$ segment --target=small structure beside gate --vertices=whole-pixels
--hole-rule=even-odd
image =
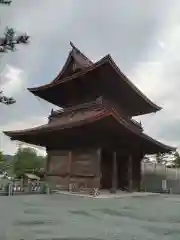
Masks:
[[[46,182],[38,180],[34,180],[27,178],[23,179],[18,179],[11,181],[6,181],[3,185],[2,183],[1,188],[0,195],[6,195],[10,196],[14,195],[35,194],[43,194],[50,193],[49,185]]]

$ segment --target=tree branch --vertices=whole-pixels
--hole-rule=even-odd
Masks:
[[[23,44],[27,44],[29,39],[29,36],[26,34],[16,36],[16,33],[13,28],[9,28],[7,27],[5,32],[4,37],[0,38],[0,53],[3,53],[8,51],[6,50],[14,51],[15,49],[15,45],[18,44],[22,43]],[[12,104],[16,102],[12,97],[8,97],[3,94],[3,91],[0,91],[0,103],[2,103],[8,105]],[[0,4],[5,5],[10,5],[12,2],[12,0],[0,0]]]
[[[16,102],[15,99],[11,98],[13,97],[9,97],[2,95],[0,95],[0,103],[2,103],[6,105],[10,105],[15,103]],[[1,94],[2,94],[2,90],[0,93]]]
[[[0,52],[6,52],[8,50],[14,51],[15,49],[15,45],[18,44],[22,43],[23,44],[27,44],[29,39],[29,36],[26,34],[20,35],[16,37],[15,34],[15,32],[13,28],[7,28],[5,34],[6,35],[2,38],[0,38]]]
[[[5,5],[10,5],[12,2],[12,0],[0,0],[0,4]]]

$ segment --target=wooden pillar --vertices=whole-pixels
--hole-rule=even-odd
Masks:
[[[139,167],[139,191],[141,191],[142,181],[142,161],[145,155],[143,152],[142,152],[140,156]]]
[[[51,158],[50,153],[48,149],[46,149],[47,154],[46,159],[45,165],[44,168],[45,166],[45,170],[44,177],[45,181],[48,181],[48,177],[50,164]]]
[[[139,157],[137,165],[137,176],[138,174],[137,181],[137,191],[139,191],[140,193],[141,189],[141,160]]]
[[[132,192],[133,188],[133,183],[132,168],[132,155],[130,154],[128,158],[128,191],[131,192]]]
[[[140,191],[140,155],[136,153],[137,154],[133,156],[132,169],[132,175],[133,187],[133,191],[138,191],[136,192]]]
[[[97,160],[98,168],[96,164],[96,166],[94,166],[96,174],[95,175],[95,180],[94,187],[100,189],[101,187],[101,179],[102,175],[101,166],[101,148],[99,148],[98,151],[98,162]]]
[[[113,159],[112,174],[112,190],[111,191],[112,193],[116,193],[117,187],[117,161],[116,152],[114,152],[113,155]]]
[[[51,159],[49,151],[47,151],[47,154],[45,166],[45,173],[48,173],[49,171],[50,161]]]
[[[68,168],[67,172],[69,180],[68,178],[68,190],[70,190],[71,186],[70,188],[71,178],[71,172],[72,158],[72,152],[69,152],[68,155]]]
[[[101,148],[99,148],[98,151],[98,168],[97,175],[101,177]]]

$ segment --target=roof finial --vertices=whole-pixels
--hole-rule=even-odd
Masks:
[[[70,45],[73,49],[75,47],[73,43],[70,41]]]
[[[72,52],[74,52],[74,53],[79,55],[83,58],[83,62],[85,60],[86,61],[86,65],[89,66],[93,64],[92,60],[91,62],[90,59],[89,59],[74,45],[70,40],[70,44],[73,49],[72,48]]]
[[[70,44],[73,49],[74,50],[78,53],[80,53],[80,51],[70,40]]]

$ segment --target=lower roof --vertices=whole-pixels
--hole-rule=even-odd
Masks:
[[[168,152],[177,150],[173,147],[168,146],[152,138],[146,134],[140,129],[136,128],[132,128],[128,122],[123,118],[118,116],[116,112],[105,107],[100,106],[96,106],[96,107],[84,109],[80,109],[70,113],[65,111],[59,115],[61,116],[52,120],[47,124],[37,127],[24,130],[14,131],[5,131],[3,132],[13,140],[17,140],[26,142],[32,144],[43,146],[47,146],[53,142],[59,144],[59,147],[64,146],[68,147],[68,144],[78,144],[80,146],[86,142],[90,145],[90,138],[93,143],[98,143],[100,148],[101,143],[105,142],[113,146],[117,145],[117,147],[127,145],[136,146],[140,147],[142,151],[146,154],[152,154],[162,152]]]

